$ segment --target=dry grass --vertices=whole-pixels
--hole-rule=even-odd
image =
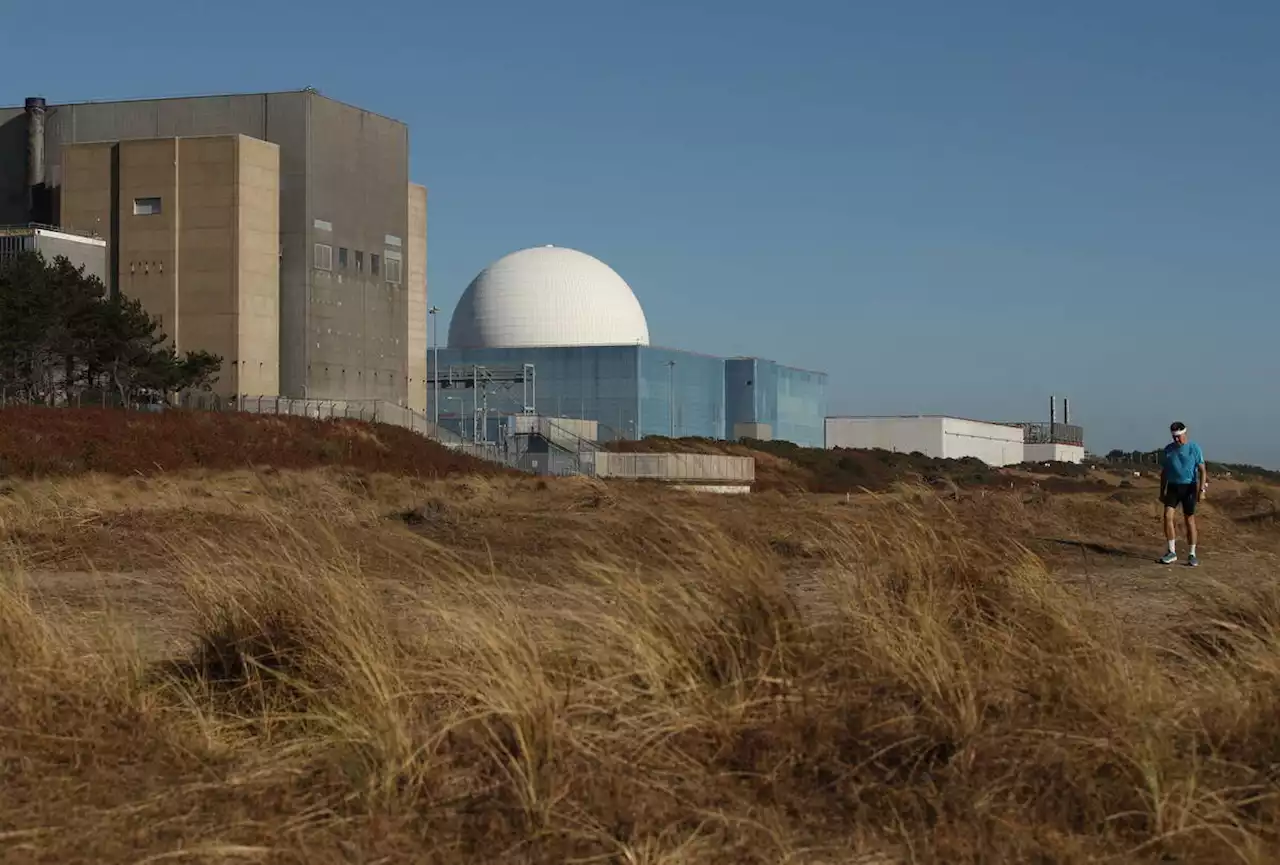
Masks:
[[[433,483],[352,474],[244,474],[126,481],[91,477],[16,485],[0,502],[0,529],[11,555],[0,594],[0,846],[6,861],[798,863],[1171,861],[1265,863],[1280,857],[1280,599],[1273,582],[1274,525],[1247,519],[1263,509],[1253,492],[1206,518],[1206,547],[1249,573],[1206,564],[1202,581],[1153,568],[1154,580],[1178,581],[1180,605],[1150,608],[1138,630],[1116,610],[1109,577],[1129,574],[1125,557],[1094,552],[1086,586],[1069,540],[1102,550],[1153,546],[1147,506],[1097,497],[1044,498],[993,494],[952,501],[916,489],[846,502],[764,495],[730,500],[592,483],[468,478]],[[179,650],[148,637],[158,627],[180,630]]]
[[[72,409],[22,406],[0,408],[0,477],[66,477],[91,472],[108,472],[119,476],[152,475],[199,468],[225,471],[248,467],[306,469],[327,466],[343,466],[422,477],[438,477],[460,473],[487,475],[506,473],[495,466],[449,450],[403,427],[348,420],[314,420],[302,417],[176,410],[153,413],[101,408]]]

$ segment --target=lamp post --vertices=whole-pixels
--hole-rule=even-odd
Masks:
[[[427,311],[431,321],[431,340],[434,353],[433,368],[434,393],[433,398],[433,416],[437,435],[439,435],[439,404],[440,398],[439,391],[440,387],[439,380],[439,347],[437,321],[440,310],[438,306],[431,306]]]
[[[670,360],[665,363],[669,369],[669,438],[675,439],[675,403],[674,380],[674,374],[675,360]]]

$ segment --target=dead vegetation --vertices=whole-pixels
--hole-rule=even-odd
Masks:
[[[496,466],[450,451],[402,427],[349,420],[318,421],[302,417],[223,412],[169,410],[159,413],[100,408],[69,409],[21,406],[0,408],[0,477],[56,477],[102,472],[123,476],[146,475],[197,469],[225,471],[246,468],[301,469],[338,466],[423,477],[438,477],[461,472],[484,475],[504,473]]]
[[[0,847],[6,861],[699,863],[1086,862],[1266,863],[1280,857],[1280,606],[1274,585],[1274,525],[1242,518],[1264,511],[1264,487],[1223,501],[1206,516],[1206,565],[1194,576],[1134,562],[1156,548],[1151,510],[1102,496],[990,493],[951,498],[918,487],[852,499],[699,496],[640,486],[460,476],[438,482],[330,471],[17,482],[0,501],[0,533],[9,555],[0,596]],[[1124,600],[1137,580],[1177,586],[1178,603],[1135,608]],[[150,639],[158,627],[182,634],[176,642]]]

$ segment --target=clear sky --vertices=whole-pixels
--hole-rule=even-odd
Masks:
[[[229,0],[216,4],[63,0],[53,12],[32,13],[43,30],[34,39],[11,11],[0,34],[0,104],[42,94],[52,102],[315,87],[327,95],[401,119],[411,126],[412,178],[429,186],[429,300],[449,311],[473,274],[506,251],[549,243],[583,249],[611,264],[637,290],[656,343],[719,354],[751,354],[829,372],[832,413],[949,413],[989,419],[1046,419],[1048,394],[1068,395],[1092,450],[1160,446],[1171,419],[1185,419],[1209,456],[1280,466],[1280,347],[1270,342],[1280,318],[1280,3],[1275,0],[1106,2],[777,0],[578,0],[291,4]]]

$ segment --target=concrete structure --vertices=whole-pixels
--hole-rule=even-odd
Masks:
[[[427,188],[417,184],[409,184],[408,196],[407,259],[405,264],[407,303],[404,343],[407,355],[406,384],[406,406],[415,411],[425,412],[427,408],[427,354],[428,348],[427,329],[428,325],[427,282]]]
[[[1024,462],[1024,434],[1022,426],[984,422],[943,416],[901,416],[897,417],[829,417],[825,419],[825,444],[826,448],[879,449],[902,453],[919,453],[934,458],[957,459],[971,457],[979,459],[991,466],[1008,466]]]
[[[40,222],[93,232],[107,239],[109,285],[123,291],[132,275],[136,286],[139,249],[120,248],[120,222],[135,215],[135,208],[158,207],[151,220],[174,211],[164,191],[121,186],[144,177],[142,165],[120,163],[124,150],[111,150],[109,202],[103,203],[101,186],[81,193],[65,157],[81,143],[109,147],[143,140],[155,142],[150,154],[161,159],[186,139],[248,137],[278,147],[278,237],[273,240],[278,270],[279,392],[287,396],[335,399],[378,399],[409,406],[425,406],[426,299],[425,295],[426,195],[422,187],[410,187],[408,176],[408,131],[403,123],[307,91],[58,105],[31,98],[23,108],[0,109],[0,224]],[[177,221],[177,251],[201,248],[217,229]],[[180,172],[168,188],[170,197],[186,185],[209,186]],[[169,182],[165,171],[157,167],[155,183]],[[187,338],[184,348],[206,348]],[[208,232],[187,240],[187,232]]]
[[[69,144],[62,147],[61,216],[71,226],[110,226],[117,287],[156,317],[177,351],[205,350],[224,358],[214,391],[223,395],[278,393],[280,388],[279,149],[276,145],[241,135],[189,138],[159,138],[90,144]]]
[[[50,263],[58,256],[65,257],[75,268],[83,267],[85,274],[97,277],[105,283],[107,279],[107,245],[104,239],[87,234],[74,233],[59,229],[35,225],[0,226],[0,257],[26,251],[37,251]]]
[[[751,486],[747,484],[681,484],[677,483],[671,485],[672,489],[688,492],[693,492],[707,494],[733,495],[750,494]]]
[[[692,485],[705,484],[722,487],[745,487],[749,489],[755,478],[755,463],[753,457],[688,453],[659,453],[649,454],[602,452],[593,454],[594,476],[602,478],[640,479]]]
[[[574,437],[590,442],[597,442],[599,438],[599,422],[590,420],[522,414],[509,417],[508,433],[515,434],[542,433],[538,426],[548,424],[553,425],[556,430],[563,431],[567,436]]]
[[[649,333],[643,310],[628,284],[603,262],[577,251],[541,246],[514,253],[485,268],[461,297],[449,329],[449,347],[439,351],[440,425],[474,441],[500,441],[504,432],[501,418],[523,410],[550,417],[595,421],[599,440],[638,439],[649,435],[722,439],[743,436],[784,439],[813,448],[822,446],[826,375],[754,358],[723,358],[649,345]],[[495,390],[487,400],[473,391],[477,366],[509,382],[526,366],[536,371],[536,387],[526,386],[505,397]]]
[[[1062,462],[1080,464],[1085,460],[1085,449],[1083,445],[1056,443],[1026,443],[1024,458],[1027,463]]]

